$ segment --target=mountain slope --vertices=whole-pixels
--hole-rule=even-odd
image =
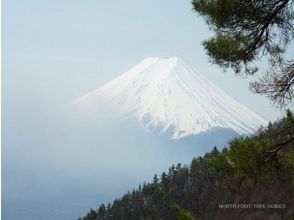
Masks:
[[[170,58],[147,58],[137,65],[125,73],[108,83],[94,91],[77,99],[71,104],[71,108],[83,115],[91,116],[105,112],[111,112],[119,117],[136,117],[144,129],[148,129],[155,127],[160,127],[162,132],[169,130],[173,131],[172,138],[178,139],[191,134],[196,134],[210,130],[214,128],[230,128],[240,134],[248,134],[252,133],[261,126],[266,125],[267,121],[252,111],[236,101],[220,89],[207,80],[203,75],[195,72],[176,57]]]
[[[126,219],[130,220],[145,219],[162,219],[169,220],[190,219],[213,220],[236,219],[245,220],[249,219],[262,220],[293,220],[294,214],[294,177],[293,173],[294,167],[294,114],[288,111],[287,116],[278,121],[273,123],[265,129],[249,137],[235,139],[224,149],[220,151],[215,147],[212,151],[193,159],[189,165],[173,165],[159,175],[154,175],[153,181],[145,182],[122,196],[117,198],[107,205],[102,204],[96,209],[91,209],[81,220],[106,220]],[[175,209],[175,203],[189,214],[186,218],[179,218],[178,208]],[[256,207],[256,204],[262,204],[266,207]],[[277,153],[272,149],[279,149]]]

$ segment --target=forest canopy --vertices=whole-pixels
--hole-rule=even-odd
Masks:
[[[204,220],[219,219],[257,219],[261,220],[276,219],[293,219],[294,215],[294,147],[291,141],[294,137],[294,115],[289,110],[287,116],[277,122],[269,124],[267,128],[259,130],[256,134],[250,137],[242,137],[232,140],[227,147],[220,151],[216,147],[210,152],[201,157],[194,158],[189,165],[174,165],[160,175],[155,175],[151,183],[144,183],[108,205],[101,204],[96,210],[92,209],[81,220],[98,220],[107,219],[111,220],[122,219],[135,220],[142,219],[146,220],[157,219],[175,220],[180,219],[200,219]],[[219,208],[221,204],[273,204],[282,204],[283,207],[278,209],[273,208],[261,209],[225,209]]]

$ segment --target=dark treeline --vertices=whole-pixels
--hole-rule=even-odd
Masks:
[[[112,203],[107,205],[102,204],[97,210],[91,209],[82,220],[100,220],[104,219],[123,220],[155,220],[163,219],[167,220],[180,219],[221,219],[254,219],[259,220],[294,219],[294,116],[289,110],[287,116],[277,122],[269,124],[267,128],[261,129],[254,135],[250,137],[242,137],[231,141],[227,147],[220,151],[215,147],[211,152],[206,154],[202,157],[194,158],[190,165],[173,165],[159,176],[155,175],[152,183],[145,183]],[[231,208],[219,207],[225,204],[265,204],[267,208]],[[281,204],[281,207],[275,208],[270,204]]]

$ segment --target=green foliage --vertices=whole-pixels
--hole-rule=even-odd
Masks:
[[[250,42],[245,36],[239,35],[228,35],[226,36],[219,36],[203,42],[204,47],[207,51],[207,53],[211,58],[213,62],[225,68],[233,68],[238,74],[241,70],[241,64],[242,62],[246,63],[253,60],[255,53],[244,53],[244,50],[249,46]],[[252,71],[253,73],[253,68]]]
[[[201,0],[197,1],[193,1],[193,5],[195,10],[200,14],[206,18],[208,23],[218,27],[224,26],[230,19],[233,15],[233,12],[236,8],[236,3],[238,3],[234,0],[220,1],[212,1]]]
[[[145,183],[107,206],[103,204],[96,210],[91,210],[82,220],[102,220],[106,219],[113,220],[122,219],[135,220],[139,219],[150,220],[164,219],[169,220],[196,219],[195,215],[203,220],[218,219],[268,219],[273,216],[277,219],[289,219],[294,211],[293,199],[294,195],[294,117],[292,112],[288,111],[287,116],[276,123],[270,123],[266,129],[262,129],[250,137],[242,137],[232,140],[228,147],[220,151],[216,148],[202,157],[194,158],[189,166],[179,164],[171,166],[167,172],[163,172],[159,178],[155,174],[152,183]],[[253,204],[259,203],[266,204],[276,203],[287,204],[287,209],[267,209],[263,210],[249,209],[219,209],[217,205],[234,203]]]
[[[289,42],[293,35],[293,23],[292,25],[293,16],[290,12],[292,2],[288,0],[267,0],[263,1],[247,0],[193,0],[192,3],[195,11],[205,18],[206,21],[215,34],[214,38],[204,44],[211,46],[206,47],[213,60],[222,65],[227,65],[237,67],[236,62],[241,62],[246,63],[257,58],[259,49],[263,49],[267,53],[273,56],[277,56],[285,51],[286,46]],[[224,46],[229,46],[228,51]],[[284,42],[284,47],[280,44]],[[280,35],[276,34],[280,31]],[[228,53],[229,51],[233,54]]]
[[[294,16],[293,9],[294,1],[290,0],[195,0],[192,1],[194,10],[205,19],[210,28],[214,32],[214,36],[210,39],[206,40],[203,44],[211,60],[211,62],[217,64],[225,70],[230,67],[238,74],[248,75],[253,74],[258,71],[257,64],[261,57],[265,57],[269,62],[269,69],[260,80],[251,83],[251,88],[254,92],[264,94],[272,100],[283,107],[292,101],[294,94],[293,90],[294,80],[294,60],[290,58],[286,59],[283,55],[294,36]]]
[[[174,209],[179,220],[196,220],[196,218],[192,216],[192,214],[191,213],[186,211],[180,207],[180,206],[175,203],[172,204],[172,209]]]

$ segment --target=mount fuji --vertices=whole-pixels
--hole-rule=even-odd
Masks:
[[[193,70],[180,59],[176,57],[169,58],[146,58],[128,71],[94,91],[79,98],[70,103],[70,107],[82,117],[93,117],[96,115],[106,113],[118,118],[134,118],[140,123],[141,127],[147,130],[154,128],[160,129],[161,134],[171,130],[171,139],[180,139],[189,135],[194,135],[220,128],[230,129],[239,134],[251,134],[260,127],[266,125],[267,121],[254,112],[235,100],[219,88],[212,83],[201,74]]]

